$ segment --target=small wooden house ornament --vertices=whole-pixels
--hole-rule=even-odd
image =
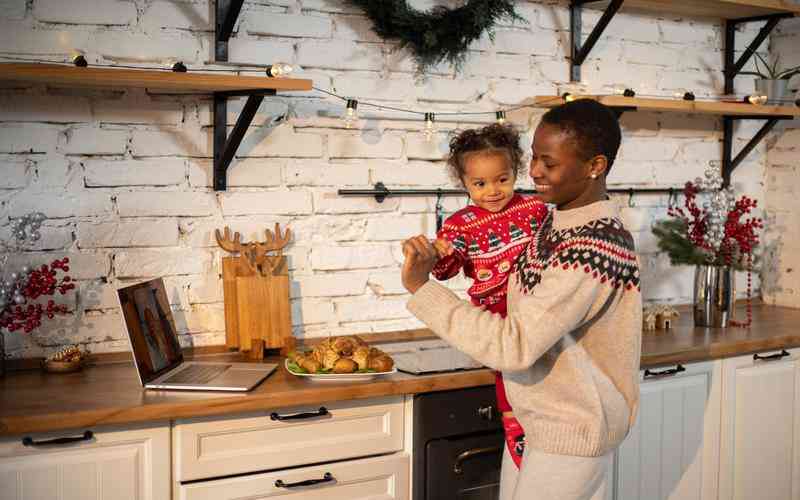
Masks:
[[[643,331],[652,331],[656,329],[656,315],[654,311],[650,308],[645,308],[643,312]]]
[[[674,325],[674,321],[679,317],[679,313],[674,307],[665,304],[658,307],[656,314],[656,327],[659,329],[671,329]]]

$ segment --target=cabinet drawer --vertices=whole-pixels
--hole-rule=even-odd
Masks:
[[[404,454],[392,455],[347,461],[295,469],[186,484],[179,486],[179,500],[225,500],[288,497],[294,500],[318,500],[322,497],[326,500],[409,500],[409,456]]]
[[[177,421],[173,429],[175,448],[175,480],[185,481],[262,471],[398,451],[403,447],[403,407],[402,396],[377,399],[343,402],[321,405],[296,407],[248,414],[227,418],[208,418]],[[305,413],[315,415],[304,418],[282,420],[275,417],[292,416]],[[325,406],[328,414],[316,416],[321,406]]]
[[[170,496],[170,432],[167,423],[156,426],[127,426],[123,428],[94,428],[31,434],[0,439],[0,500],[47,500],[51,499],[74,500],[168,500]]]

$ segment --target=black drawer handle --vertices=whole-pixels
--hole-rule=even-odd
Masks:
[[[295,420],[311,418],[320,417],[326,416],[330,414],[328,410],[324,407],[320,407],[318,411],[314,412],[308,412],[300,413],[289,415],[281,415],[275,412],[271,413],[270,417],[274,422],[275,420],[282,421]]]
[[[326,472],[322,478],[318,479],[311,479],[297,482],[293,483],[285,483],[279,479],[275,481],[274,486],[280,488],[293,488],[297,487],[310,486],[322,483],[326,483],[331,482],[336,480],[330,472]]]
[[[456,474],[460,474],[463,472],[462,463],[466,460],[477,456],[502,452],[503,448],[502,446],[494,446],[490,447],[476,448],[467,450],[461,453],[456,457],[453,468],[453,472]]]
[[[684,366],[679,364],[674,368],[672,368],[659,371],[653,371],[646,369],[644,373],[644,378],[650,378],[670,376],[677,374],[686,370]]]
[[[41,446],[60,445],[84,441],[88,441],[94,438],[93,432],[89,430],[86,430],[81,437],[64,437],[40,441],[34,441],[33,437],[27,436],[22,439],[22,444],[25,446]]]
[[[766,361],[777,360],[790,355],[790,353],[785,350],[781,350],[781,352],[772,355],[762,356],[758,354],[753,354],[753,361]]]

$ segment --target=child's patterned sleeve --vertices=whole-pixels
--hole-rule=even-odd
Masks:
[[[454,246],[454,252],[450,255],[439,259],[433,268],[432,273],[436,279],[441,281],[449,279],[457,275],[466,261],[467,236],[462,232],[446,224],[444,228],[437,233],[437,238],[449,241]]]

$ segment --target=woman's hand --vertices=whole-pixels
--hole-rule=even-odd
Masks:
[[[409,292],[414,293],[429,280],[429,275],[438,258],[437,251],[425,235],[420,235],[411,238],[403,242],[403,252],[405,259],[402,269],[402,281],[403,285]]]

